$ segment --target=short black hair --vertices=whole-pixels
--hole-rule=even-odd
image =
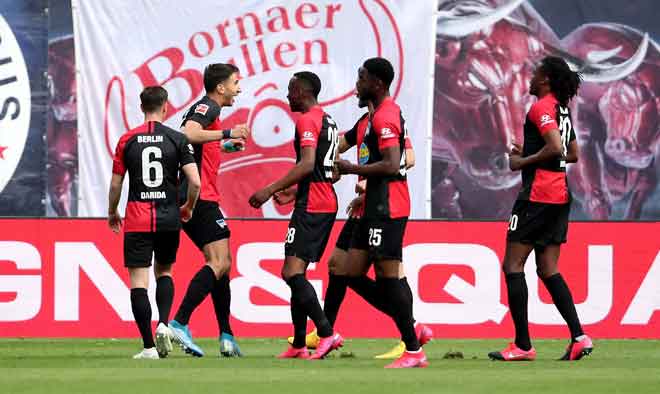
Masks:
[[[386,88],[389,88],[394,78],[394,70],[392,65],[387,59],[379,57],[375,57],[366,60],[363,64],[363,68],[367,70],[369,74],[375,77],[383,82]]]
[[[141,107],[144,113],[152,113],[156,111],[162,107],[166,103],[168,99],[168,91],[161,86],[150,86],[145,88],[140,94]]]
[[[313,94],[315,98],[318,98],[322,86],[320,78],[315,73],[308,71],[302,71],[294,74],[294,78],[295,77],[303,82],[306,86],[306,88],[310,90]]]
[[[577,93],[582,80],[581,74],[571,70],[565,60],[559,57],[547,56],[541,62],[540,67],[541,71],[549,80],[550,89],[561,105],[567,106],[570,101]]]
[[[231,75],[239,71],[238,67],[232,64],[228,63],[215,63],[207,66],[204,70],[204,87],[207,92],[212,92],[216,88],[218,84],[225,82]]]

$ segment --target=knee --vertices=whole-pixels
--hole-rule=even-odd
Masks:
[[[207,259],[207,263],[211,268],[214,272],[218,279],[224,275],[229,273],[231,265],[231,259],[227,257],[216,257]]]

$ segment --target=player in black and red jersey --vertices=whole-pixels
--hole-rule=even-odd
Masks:
[[[410,210],[410,202],[406,176],[404,121],[399,107],[389,95],[389,88],[395,74],[391,62],[382,58],[370,58],[359,69],[356,87],[359,97],[374,104],[374,113],[363,138],[369,155],[365,163],[356,165],[344,160],[337,160],[337,168],[341,174],[356,174],[367,179],[364,207],[364,215],[357,225],[350,246],[347,264],[352,271],[354,267],[361,267],[373,260],[377,277],[375,290],[395,322],[406,345],[406,350],[401,357],[386,367],[393,368],[426,367],[428,363],[415,330],[412,309],[412,294],[406,281],[400,279],[403,237]],[[363,277],[363,272],[359,272],[359,277]],[[348,274],[354,277],[355,271]]]
[[[340,308],[345,296],[347,288],[351,288],[373,306],[386,314],[390,314],[386,304],[378,295],[376,282],[366,275],[372,263],[368,259],[362,260],[353,260],[349,266],[348,254],[349,248],[360,249],[360,245],[351,242],[359,222],[363,215],[366,184],[366,180],[361,177],[355,187],[358,196],[353,199],[347,209],[349,217],[344,224],[337,240],[336,245],[328,261],[329,281],[326,289],[323,310],[330,323],[334,327]],[[357,146],[357,164],[367,164],[369,157],[369,152],[364,139],[366,133],[370,126],[374,111],[373,104],[358,96],[358,104],[360,108],[368,107],[369,111],[361,116],[354,126],[339,138],[339,153],[344,153],[353,146]],[[414,151],[409,136],[405,132],[405,166],[407,170],[414,166]],[[395,359],[400,357],[405,350],[405,343],[401,342],[388,352],[375,356],[376,359]],[[432,337],[433,333],[428,327],[422,324],[416,323],[415,328],[421,344],[427,343]],[[314,330],[306,336],[306,346],[313,349],[317,347],[319,342],[318,331]],[[289,193],[277,195],[275,199],[278,204],[285,204],[290,201],[286,198]],[[405,282],[405,286],[409,289],[402,264],[400,266],[399,280]],[[294,338],[289,336],[288,340],[291,345]]]
[[[233,105],[235,97],[241,92],[238,68],[231,64],[218,63],[207,66],[204,72],[204,86],[207,94],[189,108],[184,116],[182,124],[183,131],[195,148],[195,159],[199,169],[201,181],[201,194],[192,219],[183,225],[183,229],[196,246],[204,253],[205,264],[192,279],[185,296],[174,318],[169,325],[175,338],[185,350],[195,356],[203,356],[203,350],[193,342],[188,326],[190,316],[210,292],[211,294],[220,332],[220,354],[227,357],[240,356],[241,352],[235,341],[229,322],[230,302],[229,272],[231,265],[231,257],[229,247],[230,232],[219,206],[217,179],[221,151],[232,152],[242,149],[245,139],[249,136],[246,125],[238,125],[232,130],[220,130],[220,113],[221,107]]]
[[[165,357],[171,349],[167,327],[167,322],[172,303],[174,289],[171,274],[171,266],[176,259],[181,223],[189,221],[199,194],[200,181],[193,155],[193,149],[184,135],[161,124],[166,114],[167,91],[160,86],[146,87],[140,95],[141,108],[145,115],[145,122],[121,136],[116,148],[109,193],[109,226],[117,234],[121,229],[122,221],[117,211],[124,177],[127,171],[129,175],[129,189],[124,226],[124,263],[129,272],[131,289],[131,305],[135,320],[143,340],[144,349],[133,357],[151,359]],[[156,298],[159,314],[159,323],[157,329],[157,347],[154,341],[151,329],[151,309],[147,294],[149,271],[152,259],[155,254],[154,272],[157,279]],[[178,208],[178,182],[179,168],[185,175],[189,185],[185,204]]]
[[[524,126],[524,143],[522,147],[515,143],[510,154],[510,168],[515,171],[522,170],[522,186],[513,208],[508,229],[506,251],[503,264],[508,294],[508,301],[515,327],[515,341],[502,351],[488,353],[491,359],[507,361],[535,359],[536,354],[529,337],[527,314],[528,293],[524,271],[524,265],[530,253],[534,249],[538,274],[551,296],[555,305],[568,325],[571,335],[571,341],[562,360],[576,360],[591,353],[593,346],[591,339],[585,335],[580,324],[570,290],[558,270],[558,261],[561,244],[566,242],[571,200],[566,178],[566,164],[576,162],[578,158],[578,148],[568,103],[577,93],[581,80],[580,74],[572,71],[563,59],[555,57],[546,57],[536,69],[530,84],[530,94],[538,97],[538,101],[529,109]]]
[[[276,193],[297,184],[295,207],[290,221],[285,243],[285,259],[281,275],[291,289],[291,311],[294,328],[294,343],[278,358],[324,358],[329,352],[343,345],[343,339],[338,333],[334,333],[332,328],[319,304],[316,292],[305,276],[308,263],[318,262],[327,244],[337,212],[337,200],[333,185],[333,170],[338,140],[337,124],[321,108],[317,100],[321,87],[321,82],[316,74],[309,72],[297,72],[290,81],[288,88],[288,99],[292,111],[303,113],[297,121],[294,141],[297,163],[284,177],[253,194],[248,201],[254,208],[258,208]],[[315,323],[320,340],[316,352],[310,357],[305,344],[307,316]]]

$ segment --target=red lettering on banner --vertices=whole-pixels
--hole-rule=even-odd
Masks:
[[[285,8],[281,6],[277,6],[279,7],[274,7],[267,10],[267,14],[270,18],[272,11],[279,11],[279,16],[274,17],[268,21],[267,26],[268,30],[273,33],[291,29],[289,21],[287,12]],[[280,26],[278,29],[274,23],[279,20],[280,22]]]
[[[313,4],[309,3],[303,3],[296,9],[295,15],[296,23],[301,27],[309,29],[314,27],[319,23],[319,18],[314,18],[312,24],[305,24],[305,15],[310,15],[310,16],[315,14],[319,11],[317,7]]]
[[[199,58],[207,56],[211,53],[214,47],[214,42],[212,37],[209,33],[205,32],[197,32],[191,36],[188,43],[188,47],[192,55]],[[196,44],[197,40],[194,39],[199,36],[202,37],[206,44],[206,53],[201,53]]]
[[[294,54],[293,58],[291,62],[286,63],[283,56],[288,53],[295,52],[296,46],[289,42],[280,43],[276,48],[274,52],[274,59],[276,64],[283,68],[288,68],[294,66],[297,62],[298,57]]]
[[[137,68],[134,71],[144,86],[164,85],[171,81],[179,79],[185,80],[190,89],[190,97],[179,106],[175,107],[168,99],[168,107],[167,112],[169,116],[172,116],[182,109],[188,106],[202,92],[203,84],[203,79],[200,71],[193,69],[180,70],[184,61],[184,54],[180,49],[171,47],[162,51],[150,58]],[[158,81],[150,66],[153,61],[160,58],[167,60],[171,66],[171,72],[169,76],[162,81]]]
[[[226,29],[229,25],[230,21],[226,20],[220,24],[217,25],[216,28],[220,36],[220,38],[222,42],[222,46],[223,48],[228,47],[230,43],[227,36]]]
[[[320,47],[321,58],[319,64],[328,64],[328,52],[327,43],[323,40],[313,40],[311,41],[305,41],[304,45],[305,53],[304,64],[314,64],[312,57],[312,48],[313,44],[318,44]]]
[[[330,4],[326,6],[327,14],[326,22],[325,27],[329,29],[335,28],[334,27],[334,19],[335,13],[341,10],[342,5],[340,4]]]
[[[254,30],[254,36],[258,36],[263,35],[263,32],[258,18],[255,13],[249,12],[242,16],[235,19],[238,30],[240,36],[240,40],[246,40],[249,36],[247,35],[244,23],[244,18],[249,17],[252,23]]]

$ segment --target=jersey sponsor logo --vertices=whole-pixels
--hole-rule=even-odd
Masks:
[[[394,138],[395,136],[391,129],[387,128],[382,128],[381,131],[381,138],[384,139]]]
[[[159,135],[148,135],[146,136],[138,136],[137,138],[137,142],[140,143],[158,143],[163,142],[163,136]]]
[[[553,122],[554,122],[554,120],[549,114],[545,114],[541,116],[540,123],[541,126],[544,126]]]
[[[369,154],[369,150],[367,145],[363,142],[360,146],[359,148],[358,155],[358,164],[363,165],[367,164],[369,160],[370,155]]]
[[[314,133],[310,131],[305,131],[304,133],[303,131],[302,140],[305,141],[316,141]]]
[[[210,107],[206,104],[198,104],[195,108],[195,109],[194,113],[198,113],[204,115],[206,115],[209,108]]]
[[[160,191],[151,191],[149,192],[141,192],[140,195],[142,200],[165,199],[167,198],[166,192]]]

